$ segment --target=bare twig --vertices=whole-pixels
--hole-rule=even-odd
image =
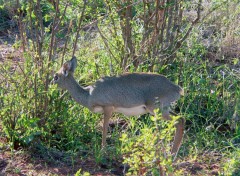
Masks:
[[[76,55],[75,54],[77,42],[79,37],[79,33],[81,29],[81,25],[83,20],[83,17],[85,12],[87,1],[88,0],[83,0],[84,2],[84,3],[81,15],[79,21],[78,25],[76,38],[74,43],[72,56]]]
[[[29,13],[30,27],[30,31],[31,39],[34,39],[35,38],[33,32],[33,21],[32,17],[33,7],[32,0],[30,0],[29,3],[30,4],[28,13]],[[36,47],[35,40],[32,40],[33,46],[33,51],[35,52],[36,51]]]
[[[196,19],[192,22],[191,26],[190,26],[185,34],[181,39],[177,41],[174,49],[172,50],[171,55],[169,55],[164,59],[168,60],[167,59],[172,57],[178,50],[182,45],[183,43],[187,38],[191,32],[193,28],[198,22],[200,20],[201,10],[202,0],[199,0],[198,5],[197,11],[197,15]],[[163,55],[161,56],[165,56],[167,55]],[[166,50],[169,48],[165,49]]]
[[[64,9],[63,14],[62,14],[60,19],[59,19],[57,24],[56,25],[55,29],[58,31],[58,28],[62,21],[62,20],[66,13],[67,9],[67,8],[69,5],[69,3],[66,3]],[[58,41],[56,37],[55,39],[54,42],[55,40],[54,48],[54,52],[58,51],[57,50],[58,45]],[[67,44],[67,39],[65,41]]]
[[[19,30],[21,38],[22,44],[22,48],[24,53],[26,50],[26,42],[25,44],[26,40],[24,30],[22,19],[23,17],[23,12],[21,12],[20,7],[20,5],[19,0],[17,0],[16,4],[17,4],[18,19]]]
[[[106,48],[107,48],[108,51],[117,63],[119,63],[117,59],[112,52],[108,45],[108,43],[107,39],[102,33],[97,24],[97,28],[99,33],[102,38]]]
[[[51,39],[49,50],[49,58],[48,60],[49,62],[52,61],[53,49],[54,46],[52,45],[54,45],[55,35],[57,33],[58,29],[58,24],[60,23],[57,23],[57,22],[59,15],[59,9],[58,11],[59,7],[59,0],[56,0],[56,9],[55,16],[53,22],[52,30]],[[49,69],[49,65],[48,63],[48,67]]]
[[[61,65],[63,65],[64,59],[64,55],[65,57],[68,42],[69,37],[69,33],[72,26],[72,19],[69,24],[68,29],[66,35],[65,43],[63,52],[61,61]]]

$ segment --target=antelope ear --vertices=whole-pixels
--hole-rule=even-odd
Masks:
[[[70,72],[71,74],[74,73],[75,69],[77,66],[77,60],[75,56],[72,56],[74,57],[70,60],[64,63],[62,67],[62,73],[66,78]]]
[[[71,67],[71,63],[68,61],[64,63],[62,67],[62,73],[66,78],[68,75]]]
[[[71,65],[71,66],[70,70],[73,74],[77,66],[77,60],[75,56],[73,56],[71,60],[70,59]]]

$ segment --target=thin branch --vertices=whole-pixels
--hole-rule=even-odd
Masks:
[[[69,24],[68,29],[66,35],[65,43],[63,52],[62,56],[61,65],[63,65],[64,59],[64,57],[66,53],[67,45],[69,37],[69,33],[72,26],[72,19]]]
[[[64,12],[63,13],[58,21],[58,23],[57,23],[55,28],[56,30],[56,32],[58,28],[62,21],[62,20],[66,13],[67,8],[69,5],[69,3],[66,3],[64,8]],[[53,46],[54,46],[54,50],[52,51],[56,52],[57,50],[57,46],[58,42],[57,38],[55,38],[55,42]]]
[[[59,4],[59,0],[57,0],[56,3],[56,9],[55,16],[53,21],[52,32],[50,45],[49,50],[49,58],[48,60],[49,62],[52,61],[53,49],[54,46],[52,45],[54,45],[55,35],[58,29],[58,23],[57,23],[59,11],[58,9],[60,8],[58,8]],[[48,66],[49,68],[49,63]]]
[[[211,10],[204,16],[202,17],[202,21],[208,16],[212,13],[223,5],[224,5],[230,1],[225,0],[227,1],[225,1],[217,6],[215,7]]]
[[[97,28],[99,33],[103,40],[104,44],[108,51],[117,63],[119,63],[117,59],[112,52],[108,45],[107,39],[102,33],[97,24]]]
[[[197,11],[197,15],[196,19],[192,22],[191,26],[190,26],[185,34],[181,39],[177,41],[174,49],[171,54],[172,55],[170,55],[166,58],[164,59],[168,59],[169,58],[176,53],[178,49],[182,46],[183,42],[186,40],[193,28],[198,22],[200,19],[201,12],[201,8],[202,0],[199,0],[198,5]],[[167,49],[169,48],[165,49],[165,52]],[[166,55],[161,55],[164,56]]]
[[[79,21],[78,26],[77,33],[74,45],[73,49],[73,53],[72,56],[76,55],[75,54],[77,42],[79,37],[79,33],[81,29],[81,25],[83,20],[83,17],[85,12],[87,1],[88,0],[83,0],[84,2],[84,3],[81,15]]]

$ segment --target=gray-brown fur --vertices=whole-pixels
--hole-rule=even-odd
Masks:
[[[168,108],[172,102],[178,100],[183,93],[183,89],[169,81],[167,78],[162,75],[149,73],[128,73],[120,76],[110,77],[105,77],[99,80],[93,85],[86,88],[81,87],[74,78],[73,74],[75,69],[77,65],[77,61],[74,56],[71,60],[66,62],[62,67],[55,75],[53,80],[60,88],[68,90],[73,98],[80,104],[88,108],[93,112],[98,111],[103,113],[104,115],[103,145],[105,145],[106,136],[108,123],[109,119],[112,114],[118,108],[122,108],[127,111],[130,110],[135,110],[134,107],[136,107],[136,110],[147,112],[154,114],[153,110],[156,108],[162,109],[163,113],[163,118],[167,120],[171,119]],[[181,142],[183,134],[183,124],[179,123],[182,125],[177,125],[177,132],[182,133],[179,138],[177,134],[175,136],[177,143],[178,144],[174,144],[172,151],[177,152]],[[145,107],[146,111],[142,109],[140,109]],[[134,109],[127,109],[132,108]]]
[[[89,101],[90,105],[94,105],[94,104],[102,106],[115,105],[113,106],[129,107],[136,106],[141,104],[145,104],[152,103],[158,98],[159,98],[161,104],[168,105],[172,102],[176,101],[180,97],[180,93],[182,90],[179,86],[175,85],[163,76],[162,75],[142,73],[133,73],[131,74],[126,74],[116,77],[106,77],[100,80],[102,81],[97,81],[91,94]]]

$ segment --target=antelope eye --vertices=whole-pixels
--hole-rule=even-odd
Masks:
[[[56,74],[54,77],[54,81],[57,81],[58,80],[58,76]]]

